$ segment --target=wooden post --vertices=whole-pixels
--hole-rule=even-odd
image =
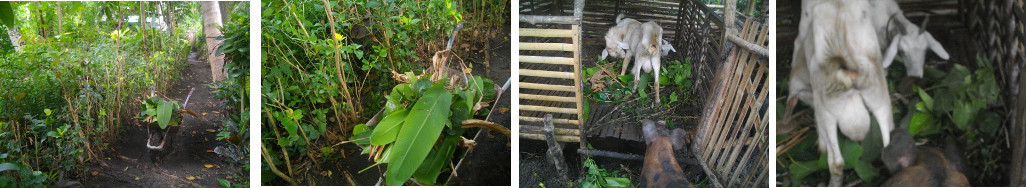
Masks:
[[[567,175],[568,171],[561,145],[556,141],[554,131],[554,125],[552,121],[552,114],[546,114],[544,118],[544,127],[545,139],[548,146],[547,157],[550,163],[554,165],[561,179],[565,180],[568,179]]]

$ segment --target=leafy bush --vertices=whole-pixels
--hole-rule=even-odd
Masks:
[[[181,35],[168,35],[150,28],[145,34],[137,27],[110,28],[97,26],[100,22],[93,22],[99,10],[126,8],[119,2],[112,3],[102,2],[64,2],[66,20],[72,20],[60,26],[25,22],[28,17],[18,17],[20,30],[24,41],[23,52],[6,51],[0,55],[0,133],[0,180],[0,187],[16,186],[21,187],[50,184],[63,178],[80,176],[84,170],[80,165],[96,156],[97,144],[111,142],[139,111],[139,103],[154,87],[159,92],[165,91],[179,79],[181,69],[187,66],[185,62],[189,47]],[[15,6],[20,16],[25,16],[29,10],[49,10],[57,2],[27,2],[28,6]],[[36,29],[63,27],[69,32],[62,33],[50,32],[46,36],[37,35]]]
[[[261,112],[266,118],[261,121],[265,131],[261,138],[267,138],[267,154],[274,158],[263,161],[278,164],[288,161],[283,156],[316,158],[315,154],[320,154],[318,139],[329,133],[332,137],[347,138],[356,124],[364,122],[381,109],[398,107],[387,105],[396,103],[397,98],[390,98],[389,90],[399,84],[391,75],[422,69],[422,61],[439,49],[447,35],[462,18],[460,3],[447,0],[413,1],[352,1],[332,2],[317,0],[295,1],[262,1],[263,13],[261,18],[264,25],[262,36],[264,56],[261,57],[263,74],[261,95],[263,106]],[[269,172],[270,168],[265,165],[264,172]]]
[[[223,81],[215,83],[210,86],[215,89],[214,93],[214,98],[220,100],[225,107],[228,118],[223,121],[218,133],[218,140],[227,140],[236,146],[241,147],[240,152],[244,153],[248,153],[249,130],[248,126],[249,116],[249,92],[250,74],[249,65],[250,57],[249,36],[249,22],[248,11],[237,12],[232,14],[232,20],[225,21],[225,25],[221,30],[224,35],[219,38],[223,40],[217,52],[225,53],[225,63],[224,67],[226,79]]]

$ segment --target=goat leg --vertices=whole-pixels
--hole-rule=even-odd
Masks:
[[[861,93],[866,106],[877,120],[881,133],[882,143],[884,147],[888,146],[890,139],[889,134],[894,127],[893,122],[893,117],[890,96],[888,93],[885,75],[881,69],[877,74],[871,75],[872,76],[869,81],[877,83],[873,86],[862,89]]]
[[[660,105],[660,85],[659,81],[660,75],[660,58],[657,54],[653,54],[651,64],[653,68],[654,79],[655,85],[656,97],[655,99],[656,105]]]
[[[844,164],[844,160],[841,154],[839,146],[837,130],[837,123],[835,117],[823,107],[819,107],[818,101],[814,106],[818,106],[815,109],[815,118],[817,122],[817,132],[820,136],[819,140],[820,150],[826,152],[827,156],[828,167],[831,175],[830,181],[828,186],[833,187],[840,187],[844,178],[843,174]]]
[[[627,52],[625,55],[624,59],[622,61],[622,67],[620,75],[625,75],[626,71],[628,67],[629,62],[633,55],[633,53]]]

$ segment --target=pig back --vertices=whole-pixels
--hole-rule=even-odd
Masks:
[[[674,157],[672,144],[669,138],[665,136],[662,136],[654,139],[648,146],[642,171],[643,180],[641,186],[642,187],[695,187],[688,182],[682,170]]]

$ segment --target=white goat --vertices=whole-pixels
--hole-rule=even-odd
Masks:
[[[870,112],[875,116],[882,132],[889,133],[893,127],[892,112],[881,54],[880,45],[876,42],[877,38],[871,19],[873,13],[869,3],[865,1],[829,0],[813,2],[806,0],[803,5],[798,37],[795,42],[795,49],[790,82],[790,98],[796,98],[813,105],[817,128],[819,149],[827,154],[828,164],[831,175],[830,186],[840,186],[843,179],[844,160],[840,152],[837,134],[838,128],[846,136],[856,141],[864,139],[870,128]],[[884,147],[889,144],[889,136],[883,133],[882,138]]]
[[[663,30],[657,23],[649,21],[641,25],[641,29],[628,31],[628,41],[631,42],[630,48],[634,51],[635,64],[632,70],[635,80],[632,92],[637,90],[640,78],[640,74],[643,69],[645,73],[653,72],[656,92],[656,104],[660,103],[659,91],[660,63],[662,55],[663,41],[662,36]]]
[[[626,73],[627,66],[630,60],[630,54],[634,54],[630,47],[626,35],[631,30],[641,29],[641,22],[628,18],[624,18],[623,13],[617,16],[615,22],[617,24],[609,29],[604,38],[605,39],[606,47],[601,53],[600,60],[604,59],[608,57],[624,58],[620,76]]]
[[[898,51],[902,54],[902,60],[906,67],[908,76],[917,77],[922,77],[923,73],[923,67],[925,60],[927,49],[931,50],[944,60],[949,60],[949,55],[943,47],[930,33],[926,32],[925,27],[929,17],[924,20],[921,26],[917,26],[907,19],[898,5],[894,0],[869,0],[871,6],[870,17],[876,30],[880,46],[897,45],[897,51],[889,47],[889,51],[885,53],[883,60],[883,66],[888,68]]]

